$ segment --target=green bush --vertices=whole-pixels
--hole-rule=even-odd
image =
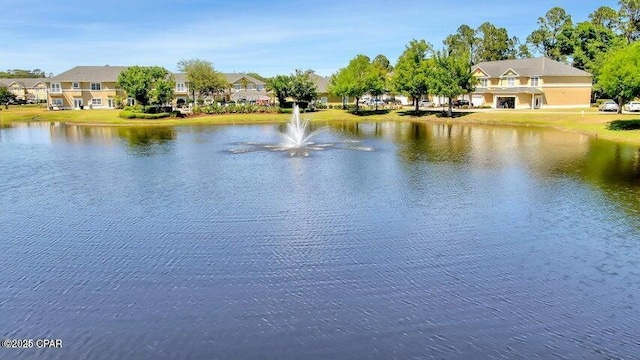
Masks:
[[[138,112],[142,112],[143,110],[143,109],[142,105],[134,105],[132,106],[126,106],[122,109],[125,111]]]
[[[608,129],[613,130],[640,130],[640,120],[636,119],[634,120],[615,120],[609,123],[608,128]]]
[[[172,115],[169,113],[164,112],[166,113],[149,114],[140,112],[125,110],[124,110],[119,113],[119,117],[127,119],[132,119],[136,118],[141,119],[157,119],[169,117]]]

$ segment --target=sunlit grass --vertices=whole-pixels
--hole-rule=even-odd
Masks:
[[[313,121],[329,122],[334,121],[432,121],[458,123],[508,124],[527,126],[540,126],[580,132],[601,138],[627,142],[640,143],[640,130],[619,131],[609,130],[607,125],[614,120],[627,120],[638,119],[640,115],[633,115],[598,112],[595,108],[584,109],[520,110],[486,110],[461,112],[454,118],[443,117],[440,107],[413,114],[411,107],[400,110],[372,112],[358,115],[339,109],[324,110],[302,114],[302,118],[307,118]],[[0,111],[0,121],[7,123],[19,121],[31,121],[64,122],[77,124],[115,126],[121,125],[158,126],[258,123],[275,123],[288,121],[292,114],[240,114],[204,115],[185,118],[172,118],[155,120],[135,119],[123,119],[118,117],[119,110],[89,110],[51,111],[35,106],[11,106]]]

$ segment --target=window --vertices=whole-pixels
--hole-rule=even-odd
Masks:
[[[52,99],[51,104],[52,106],[61,107],[63,106],[63,99],[59,98],[54,98],[56,99]]]
[[[133,98],[127,98],[127,106],[134,106],[135,104],[135,99]]]
[[[102,99],[100,98],[93,98],[91,101],[91,105],[94,106],[102,106]]]
[[[515,82],[516,78],[514,77],[508,77],[507,80],[507,87],[515,87]]]
[[[75,89],[80,89],[80,84],[77,82],[73,82],[72,84],[72,88]]]
[[[51,92],[54,93],[61,93],[61,87],[60,83],[51,83]]]
[[[488,87],[488,79],[486,78],[480,78],[480,87]]]
[[[237,83],[233,84],[234,91],[235,90],[240,90],[242,89],[242,85],[238,83]]]
[[[539,86],[539,77],[532,77],[531,80],[531,86]]]
[[[101,90],[101,83],[91,83],[91,90],[94,91]]]
[[[185,83],[177,83],[176,86],[176,91],[181,92],[185,92],[186,90],[186,88]]]
[[[260,91],[264,91],[264,85],[260,84],[258,85],[257,86],[257,90]]]
[[[256,85],[254,84],[249,84],[248,87],[249,90],[256,90]]]

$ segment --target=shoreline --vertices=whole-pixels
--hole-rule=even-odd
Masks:
[[[581,110],[572,109],[562,110],[505,110],[485,109],[455,110],[453,118],[443,117],[440,109],[432,108],[416,116],[408,107],[401,110],[378,111],[355,115],[340,109],[326,109],[308,113],[302,113],[301,116],[313,122],[369,122],[398,121],[488,125],[548,128],[577,133],[596,138],[631,144],[640,145],[640,130],[615,131],[607,129],[607,124],[614,120],[625,120],[640,119],[640,114],[600,113],[594,108]],[[2,124],[54,122],[83,126],[102,127],[108,126],[123,127],[134,127],[224,125],[277,124],[289,121],[291,117],[290,113],[201,115],[184,118],[173,118],[153,120],[122,119],[118,117],[119,110],[88,110],[50,111],[39,108],[15,107],[0,110],[0,120]]]

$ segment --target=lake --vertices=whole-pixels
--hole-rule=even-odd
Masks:
[[[62,339],[62,348],[0,349],[0,359],[411,359],[551,359],[632,359],[640,352],[640,148],[549,129],[412,122],[351,123],[331,123],[313,139],[325,143],[347,142],[373,148],[373,152],[331,147],[300,158],[262,148],[238,154],[229,151],[245,143],[278,143],[285,125],[204,126],[167,128],[91,127],[50,123],[3,125],[0,138],[0,339]]]

